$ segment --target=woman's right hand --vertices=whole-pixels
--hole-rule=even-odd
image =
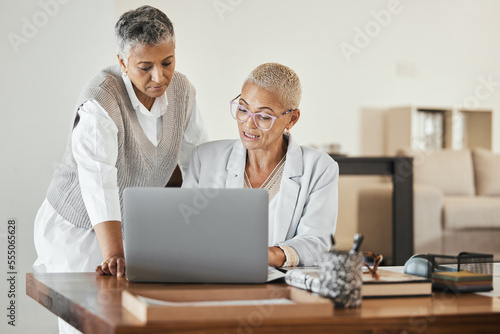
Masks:
[[[96,271],[99,275],[103,275],[124,276],[125,272],[125,264],[121,226],[121,221],[106,221],[94,226],[94,230],[96,234],[104,260],[101,265],[97,266]]]

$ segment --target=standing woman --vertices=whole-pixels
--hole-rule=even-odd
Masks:
[[[192,148],[207,140],[206,132],[196,104],[194,88],[185,76],[175,71],[175,37],[172,23],[164,13],[148,5],[122,14],[115,26],[118,51],[118,64],[104,69],[87,84],[77,101],[74,125],[61,163],[55,172],[46,197],[36,217],[34,231],[36,249],[38,257],[34,265],[36,272],[77,272],[92,271],[101,264],[96,270],[101,274],[122,276],[126,271],[122,238],[121,209],[123,190],[127,187],[163,187],[167,185],[179,185],[188,166]]]

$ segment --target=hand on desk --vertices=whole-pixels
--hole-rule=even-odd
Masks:
[[[104,275],[123,276],[125,275],[125,259],[122,257],[113,257],[103,262],[101,265],[97,266],[95,271],[100,275]]]
[[[99,275],[104,275],[123,276],[125,273],[125,263],[122,237],[121,222],[119,221],[107,221],[95,225],[94,228],[104,260],[100,266],[97,266],[96,271]]]
[[[268,265],[272,267],[281,267],[285,263],[286,257],[284,252],[280,247],[274,246],[268,248]]]

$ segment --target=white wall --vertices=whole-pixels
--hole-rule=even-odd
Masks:
[[[293,131],[302,144],[339,142],[348,154],[360,154],[360,108],[366,107],[388,106],[414,103],[428,105],[460,105],[468,95],[474,94],[480,76],[485,77],[492,75],[495,82],[500,82],[500,44],[498,40],[500,24],[495,14],[500,8],[499,1],[484,1],[424,0],[420,1],[400,0],[397,14],[393,15],[386,27],[381,27],[379,32],[359,54],[354,54],[349,64],[340,49],[342,41],[353,46],[357,28],[372,27],[376,21],[371,13],[384,11],[393,0],[359,1],[241,0],[174,1],[159,0],[146,2],[161,9],[171,17],[175,25],[177,37],[177,68],[188,76],[198,89],[198,96],[212,140],[236,136],[234,124],[227,110],[228,101],[238,94],[242,81],[255,66],[264,62],[275,61],[289,65],[300,75],[303,85],[302,118]],[[480,106],[500,109],[500,83],[490,98],[480,102]],[[117,2],[117,13],[136,7],[145,1],[121,0]],[[225,5],[227,10],[219,16],[215,5]],[[495,138],[496,149],[500,149],[500,127]]]
[[[86,0],[57,0],[0,1],[0,58],[0,88],[1,100],[0,145],[1,155],[0,176],[0,235],[1,239],[0,254],[0,269],[3,274],[7,272],[6,265],[7,250],[6,245],[7,219],[12,217],[18,219],[17,244],[18,248],[17,319],[15,328],[7,325],[6,310],[8,300],[5,274],[0,281],[0,333],[57,333],[56,317],[25,295],[25,274],[33,271],[32,267],[35,257],[33,242],[33,220],[43,199],[54,168],[60,160],[69,130],[71,116],[79,91],[87,80],[99,69],[114,61],[114,46],[113,23],[115,19],[114,1]],[[25,19],[32,23],[37,22],[41,25],[33,30],[25,29],[26,43],[12,45],[7,34],[13,33],[23,38],[23,26],[29,26]],[[44,15],[42,4],[52,4],[46,11],[53,15]]]
[[[197,88],[199,101],[211,139],[236,137],[235,125],[228,113],[228,101],[237,95],[243,79],[258,64],[270,61],[280,62],[294,68],[303,82],[302,118],[293,131],[299,142],[305,144],[340,143],[347,154],[371,153],[362,151],[361,132],[369,128],[360,118],[360,110],[403,104],[446,105],[462,104],[468,96],[474,95],[481,78],[491,77],[495,84],[489,97],[479,101],[479,107],[500,109],[500,19],[500,2],[493,0],[424,0],[418,1],[402,0],[395,15],[348,63],[339,46],[343,42],[353,45],[357,34],[355,29],[377,28],[372,11],[379,13],[388,6],[389,0],[342,1],[320,0],[306,2],[301,0],[161,0],[147,2],[164,10],[174,22],[177,35],[177,69],[187,75]],[[24,295],[24,274],[31,271],[34,258],[32,223],[37,210],[42,201],[54,167],[60,159],[67,136],[73,107],[78,94],[84,83],[101,68],[114,62],[113,26],[119,14],[146,2],[126,0],[110,1],[82,0],[0,1],[0,60],[0,89],[2,100],[0,187],[0,216],[2,220],[0,256],[0,268],[6,272],[5,222],[11,217],[18,218],[18,328],[7,326],[4,314],[0,318],[0,333],[55,333],[55,319]],[[9,33],[23,34],[24,18],[32,22],[34,15],[40,19],[41,4],[54,1],[66,2],[38,28],[16,52],[8,37]],[[348,205],[340,205],[339,233],[351,235],[356,226],[343,215]],[[494,149],[500,151],[500,122],[495,118]],[[7,302],[5,281],[0,282],[0,307]],[[219,15],[213,4],[232,9]]]

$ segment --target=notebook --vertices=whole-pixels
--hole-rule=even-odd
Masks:
[[[132,282],[220,283],[261,283],[266,281],[268,276],[268,192],[263,189],[153,188],[142,187],[140,188],[126,188],[123,195],[124,233],[124,245],[126,265],[126,278]]]
[[[401,266],[401,272],[398,271],[397,267],[386,267],[382,269],[380,268],[377,270],[378,278],[374,278],[371,274],[365,272],[362,277],[363,281],[362,292],[362,298],[381,297],[397,297],[420,296],[432,296],[432,281],[428,278],[406,274],[402,272],[403,268]],[[292,267],[286,268],[285,281],[290,285],[316,293],[320,293],[319,267]],[[392,270],[389,268],[396,268]]]

